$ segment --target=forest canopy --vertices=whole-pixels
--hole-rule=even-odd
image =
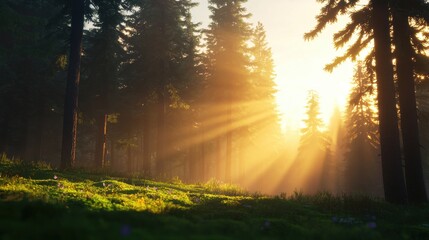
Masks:
[[[306,41],[316,39],[328,25],[336,23],[339,18],[348,20],[346,24],[333,35],[333,44],[338,50],[324,68],[331,72],[345,61],[352,60],[351,78],[345,106],[334,106],[329,121],[322,118],[320,93],[313,89],[308,92],[302,108],[303,118],[299,129],[285,130],[278,96],[282,91],[280,81],[298,81],[294,79],[277,79],[274,55],[264,23],[250,21],[252,14],[246,7],[248,0],[208,0],[209,21],[206,25],[194,20],[193,12],[200,2],[191,0],[2,0],[0,7],[0,152],[26,163],[45,162],[61,169],[81,168],[165,180],[176,178],[188,183],[206,182],[212,179],[240,185],[249,190],[270,193],[301,191],[312,194],[322,191],[336,193],[359,193],[385,197],[387,201],[398,203],[426,203],[429,174],[429,106],[428,102],[429,80],[428,36],[429,4],[424,0],[372,0],[368,1],[346,0],[318,1],[321,7],[312,29],[302,29]],[[288,102],[298,101],[292,96],[285,96]],[[294,23],[283,22],[285,28]],[[331,89],[332,93],[344,89]]]

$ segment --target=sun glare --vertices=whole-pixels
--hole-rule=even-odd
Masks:
[[[232,154],[237,158],[236,164],[235,181],[248,190],[268,193],[276,193],[293,190],[303,186],[310,181],[312,174],[319,173],[311,159],[305,159],[304,163],[296,165],[303,159],[297,159],[301,133],[300,130],[306,126],[304,124],[308,92],[315,91],[319,95],[320,116],[323,122],[325,130],[331,129],[330,122],[335,109],[339,109],[343,114],[347,104],[353,73],[354,66],[352,62],[346,61],[329,73],[324,70],[324,66],[329,63],[337,56],[343,54],[342,49],[337,49],[333,46],[332,39],[333,34],[343,27],[347,19],[339,18],[337,24],[330,25],[315,39],[309,42],[303,39],[304,33],[312,29],[316,22],[314,18],[320,10],[320,6],[311,1],[297,1],[271,0],[272,8],[266,8],[266,2],[258,0],[249,0],[244,7],[253,15],[248,19],[251,24],[261,22],[264,26],[268,44],[271,48],[275,69],[276,92],[275,97],[281,126],[283,134],[276,141],[273,127],[276,123],[274,119],[269,123],[264,120],[270,117],[264,109],[259,109],[241,119],[234,119],[230,127],[238,130],[247,125],[258,124],[267,125],[250,142],[240,146],[241,150]],[[225,141],[222,137],[226,130],[223,120],[225,113],[212,107],[213,111],[206,116],[205,126],[196,126],[204,128],[204,141],[212,141],[220,138],[220,142]],[[207,26],[210,21],[207,1],[201,1],[199,6],[195,9],[195,19],[202,22],[203,27]],[[214,151],[207,153],[207,162],[213,162],[220,161],[219,167],[224,168],[222,157],[226,151],[223,143],[217,145],[218,155]],[[185,144],[190,146],[197,145],[202,141],[201,136],[194,136],[189,132],[177,133],[177,142],[183,142],[183,135],[190,134]],[[241,103],[254,106],[255,102]]]
[[[342,68],[337,70],[332,73],[325,73],[321,75],[303,76],[297,75],[295,79],[284,79],[280,71],[276,79],[277,89],[276,100],[281,120],[282,128],[284,131],[291,130],[296,130],[303,127],[303,120],[306,118],[305,113],[306,100],[308,91],[312,90],[317,92],[320,97],[320,113],[325,125],[328,125],[334,109],[337,107],[343,110],[347,104],[347,99],[350,89],[351,75],[353,67],[352,63],[346,62]]]

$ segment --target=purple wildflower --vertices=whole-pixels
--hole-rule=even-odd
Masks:
[[[131,227],[128,225],[122,225],[120,230],[120,234],[123,236],[129,236],[131,233]]]
[[[374,222],[368,222],[367,225],[367,227],[371,229],[375,229],[377,226],[378,225]]]

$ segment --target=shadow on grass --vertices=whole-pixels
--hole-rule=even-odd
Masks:
[[[396,206],[364,196],[334,196],[326,192],[310,196],[297,193],[289,197],[259,197],[206,193],[202,186],[162,183],[142,180],[133,185],[126,179],[112,178],[100,175],[68,172],[56,172],[52,170],[31,168],[17,166],[13,167],[0,166],[1,177],[0,188],[0,239],[429,239],[429,207]]]

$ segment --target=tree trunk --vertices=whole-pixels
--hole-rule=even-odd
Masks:
[[[127,161],[126,166],[127,170],[127,174],[131,175],[133,169],[132,167],[133,163],[132,158],[132,149],[131,144],[128,144],[127,149]]]
[[[42,148],[43,136],[45,125],[45,100],[44,95],[40,96],[40,101],[38,105],[38,109],[35,118],[35,123],[36,127],[34,137],[34,142],[32,158],[32,162],[38,162],[42,160]]]
[[[227,132],[226,137],[226,153],[225,172],[225,180],[227,183],[231,183],[232,179],[232,125],[232,118],[231,101],[228,102],[227,111],[227,124],[226,128]]]
[[[107,133],[107,116],[108,115],[103,112],[98,112],[96,118],[96,122],[97,132],[96,136],[95,153],[95,167],[99,169],[105,167],[105,160]]]
[[[168,62],[167,61],[167,54],[168,48],[167,39],[165,39],[166,34],[165,11],[165,1],[157,1],[158,6],[160,11],[159,34],[158,44],[159,58],[158,75],[159,79],[158,88],[158,109],[157,113],[158,119],[157,134],[157,172],[156,174],[161,177],[165,177],[166,171],[165,167],[166,157],[165,147],[166,145],[165,117],[166,113],[166,99],[167,95],[166,91]]]
[[[379,123],[382,169],[385,197],[388,202],[403,204],[407,202],[407,197],[401,161],[401,155],[399,138],[398,121],[396,106],[395,93],[393,78],[393,70],[391,49],[389,21],[388,0],[372,0],[372,20],[374,35],[374,44],[375,54],[378,97]]]
[[[159,92],[158,97],[158,112],[157,117],[158,115],[157,122],[157,155],[156,174],[161,177],[165,174],[165,99],[163,87],[159,87],[162,88],[157,92]]]
[[[206,181],[206,170],[205,153],[205,140],[204,131],[204,127],[201,123],[201,130],[200,128],[201,134],[200,152],[201,172],[201,178],[202,182]]]
[[[414,76],[412,55],[411,34],[408,19],[407,9],[409,9],[409,1],[399,0],[395,2],[399,5],[393,6],[393,19],[394,39],[396,62],[396,70],[398,81],[399,102],[401,118],[401,125],[403,145],[405,165],[405,173],[408,198],[411,203],[422,203],[427,201],[426,189],[425,188],[420,150],[419,134],[416,102]]]
[[[42,93],[38,93],[36,105],[36,111],[28,118],[33,120],[28,122],[26,128],[27,126],[26,137],[24,159],[25,162],[37,162],[41,161],[42,155],[41,157],[42,147],[42,142],[44,127],[44,119],[45,99]]]
[[[78,89],[80,77],[81,52],[82,48],[82,40],[84,20],[84,0],[74,0],[72,3],[72,17],[71,26],[70,49],[70,53],[68,70],[66,88],[64,107],[63,128],[62,148],[61,159],[61,168],[63,169],[72,167],[75,163],[76,145],[77,126],[78,94]]]
[[[111,136],[110,137],[110,149],[109,162],[109,166],[113,168],[114,169],[116,169],[117,165],[115,167],[114,164],[116,164],[115,153],[116,153],[115,151],[116,143],[115,145],[116,140]]]
[[[151,176],[151,161],[150,142],[150,118],[149,109],[147,106],[146,109],[144,116],[143,137],[143,173],[147,176]]]
[[[221,136],[218,136],[216,140],[216,158],[215,162],[216,172],[216,178],[219,180],[223,179],[222,178],[222,174],[221,170],[222,162],[221,158],[222,154],[221,155],[222,149],[222,145],[221,147],[222,141]]]

